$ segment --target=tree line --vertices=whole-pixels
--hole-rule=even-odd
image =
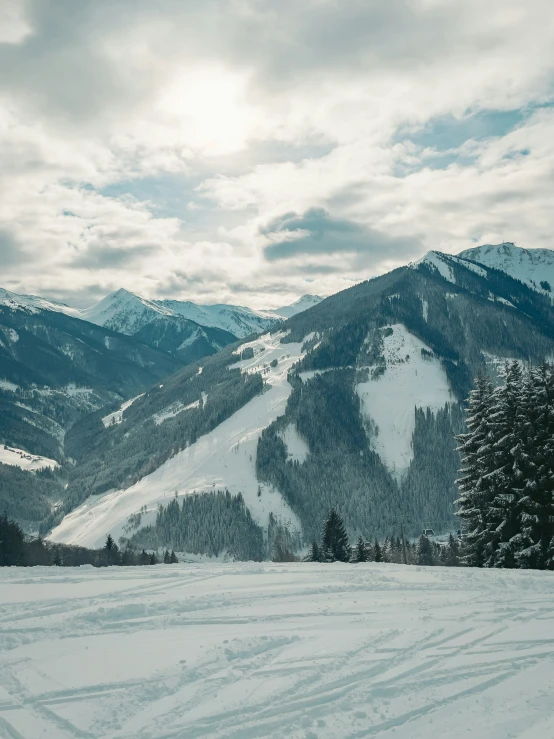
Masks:
[[[178,559],[174,551],[165,550],[160,559],[156,552],[140,551],[127,547],[120,549],[109,534],[103,548],[97,549],[90,549],[83,547],[49,542],[40,537],[26,537],[19,525],[4,513],[0,518],[0,566],[70,566],[91,565],[95,567],[116,566],[135,566],[178,563]]]
[[[348,562],[352,563],[373,562],[384,562],[401,564],[431,566],[435,565],[448,566],[460,566],[464,564],[463,543],[451,533],[446,543],[440,544],[423,533],[417,542],[406,541],[397,536],[386,537],[381,543],[377,539],[372,543],[359,536],[356,545],[350,545],[344,522],[335,508],[331,508],[322,528],[321,542],[314,540],[311,545],[306,560],[313,562]],[[273,561],[291,561],[280,553]]]

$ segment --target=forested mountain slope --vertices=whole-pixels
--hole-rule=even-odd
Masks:
[[[137,399],[123,414],[122,423],[105,429],[98,413],[74,426],[67,441],[78,464],[72,471],[63,508],[48,520],[56,525],[64,512],[71,512],[54,531],[53,538],[89,545],[98,544],[108,531],[126,537],[155,522],[157,508],[197,491],[219,506],[216,492],[228,489],[232,495],[240,495],[254,523],[264,531],[265,541],[283,535],[292,547],[317,535],[325,509],[334,504],[341,511],[351,535],[380,536],[397,532],[400,517],[414,535],[423,525],[446,529],[457,526],[452,503],[457,495],[454,483],[459,462],[454,435],[462,430],[461,404],[478,372],[494,375],[507,357],[535,363],[554,353],[554,312],[548,297],[500,271],[432,251],[423,260],[337,294],[286,321],[277,332],[225,350],[183,370]],[[170,520],[217,538],[194,513],[203,507],[195,506]],[[170,545],[166,525],[151,530],[148,541],[158,536],[160,545]],[[175,540],[194,541],[195,537],[175,531]]]

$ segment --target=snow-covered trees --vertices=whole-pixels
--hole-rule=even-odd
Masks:
[[[465,530],[465,562],[473,566],[554,569],[554,368],[545,363],[540,367],[523,372],[516,361],[506,365],[504,386],[494,390],[487,380],[479,378],[470,396],[466,420],[468,432],[459,437],[463,463],[458,482],[461,492],[458,503]]]
[[[347,562],[350,560],[351,554],[347,533],[343,521],[334,508],[331,508],[323,528],[322,546],[323,554],[323,558],[328,561],[338,561]]]

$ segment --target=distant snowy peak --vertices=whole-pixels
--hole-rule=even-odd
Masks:
[[[551,292],[551,288],[554,289],[554,251],[547,249],[527,249],[518,247],[509,241],[498,245],[484,245],[468,249],[459,253],[458,257],[475,262],[499,270],[541,292]]]
[[[252,334],[267,331],[277,323],[315,305],[322,300],[318,296],[304,295],[293,304],[274,311],[262,311],[240,306],[225,304],[200,305],[190,301],[170,300],[149,300],[121,288],[106,297],[97,304],[80,312],[80,317],[91,322],[132,336],[148,322],[165,318],[189,320],[203,327],[218,329],[228,332],[240,339]]]
[[[273,313],[265,311],[256,311],[249,308],[224,304],[204,305],[199,305],[189,301],[165,300],[161,301],[154,301],[156,305],[164,308],[173,315],[182,317],[204,326],[221,329],[230,333],[239,338],[243,338],[248,335],[266,330],[281,318]]]
[[[95,305],[87,309],[82,310],[79,317],[92,323],[129,335],[133,335],[145,324],[156,318],[160,318],[164,316],[171,316],[172,312],[154,302],[141,297],[124,289],[120,289],[108,295]]]
[[[42,298],[37,296],[22,294],[16,294],[0,287],[0,306],[5,306],[12,310],[24,310],[28,312],[35,313],[40,310],[47,310],[62,313],[76,317],[80,317],[80,311],[72,308],[64,304]]]
[[[316,295],[305,294],[300,298],[289,306],[285,306],[274,311],[277,315],[285,318],[289,318],[314,306],[321,302],[323,298]]]

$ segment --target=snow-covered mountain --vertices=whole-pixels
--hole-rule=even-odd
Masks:
[[[80,317],[80,311],[58,302],[45,299],[37,296],[14,293],[0,287],[0,305],[13,310],[24,310],[29,313],[35,313],[44,310],[62,313],[75,317]]]
[[[289,306],[285,306],[274,311],[277,315],[285,318],[289,318],[314,306],[321,302],[324,299],[316,295],[305,294],[300,298]]]
[[[66,430],[84,415],[141,391],[173,372],[182,365],[172,357],[132,338],[82,320],[67,306],[33,296],[16,294],[2,289],[0,293],[0,443],[24,450],[30,454],[61,460],[63,456],[63,441]],[[0,496],[0,510],[4,507]]]
[[[164,300],[155,302],[175,315],[191,320],[200,325],[227,331],[237,338],[243,338],[253,333],[257,333],[266,330],[280,320],[280,316],[269,311],[256,311],[246,307],[223,304],[205,305],[199,305],[189,301]]]
[[[224,331],[236,338],[243,338],[251,334],[267,330],[276,323],[311,307],[322,300],[317,296],[305,295],[293,304],[274,311],[258,311],[247,307],[225,304],[201,305],[190,301],[170,300],[149,300],[123,289],[121,289],[107,296],[94,306],[80,311],[80,317],[93,323],[107,327],[129,335],[135,335],[147,324],[153,321],[176,320],[184,319],[200,326]]]
[[[318,535],[324,509],[337,505],[352,536],[361,533],[367,537],[396,533],[394,521],[404,515],[415,535],[425,525],[445,530],[456,526],[453,510],[459,461],[454,436],[464,428],[461,405],[477,372],[495,373],[504,360],[514,358],[535,362],[554,354],[554,309],[545,295],[499,271],[460,257],[430,251],[418,262],[353,287],[291,317],[276,330],[193,364],[152,388],[121,413],[120,423],[105,426],[100,417],[91,417],[77,435],[70,431],[65,445],[78,463],[68,489],[68,502],[51,520],[54,539],[89,545],[98,545],[106,534],[144,542],[143,527],[149,524],[148,541],[170,546],[168,530],[157,529],[157,507],[186,499],[195,492],[204,497],[197,526],[202,527],[218,489],[239,496],[255,525],[264,528],[266,542],[279,535],[294,545]]]
[[[511,242],[506,242],[498,245],[483,245],[465,250],[459,253],[459,257],[502,271],[514,278],[519,280],[536,290],[546,293],[551,293],[554,288],[554,251],[547,249],[527,249],[518,247]]]

